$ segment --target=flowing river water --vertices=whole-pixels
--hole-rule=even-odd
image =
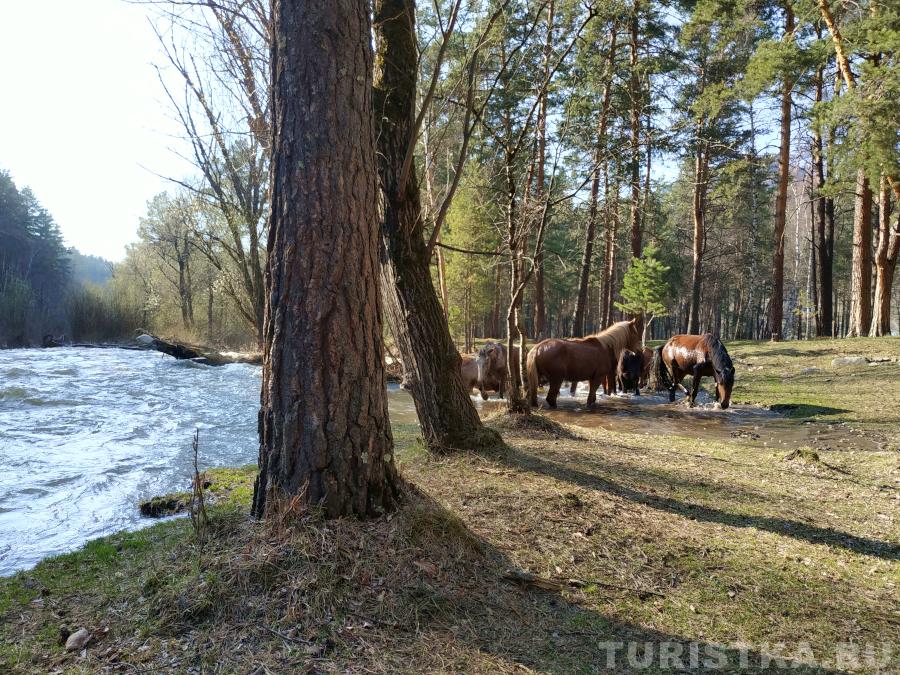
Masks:
[[[258,450],[256,425],[261,368],[245,364],[210,367],[173,359],[157,352],[116,349],[65,348],[61,349],[0,351],[0,577],[33,565],[46,556],[73,550],[92,538],[150,523],[138,514],[137,502],[152,496],[187,488],[192,472],[191,436],[199,428],[202,466],[237,466],[255,462]],[[779,417],[761,408],[734,406],[727,411],[711,410],[711,402],[694,410],[666,404],[662,396],[603,398],[594,411],[585,412],[583,392],[574,397],[561,396],[560,409],[550,414],[559,421],[588,427],[660,435],[675,434],[714,438],[732,437],[763,445],[814,444],[830,440],[846,444],[845,432],[820,426],[814,429],[781,422]],[[390,416],[393,423],[416,423],[415,410],[410,395],[395,386],[389,387]],[[499,403],[475,400],[486,411]]]

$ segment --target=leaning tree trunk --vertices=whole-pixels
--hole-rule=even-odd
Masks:
[[[415,105],[418,56],[416,43],[413,0],[376,0],[375,5],[375,110],[379,121],[378,138],[379,173],[384,197],[382,235],[385,257],[382,267],[382,279],[388,316],[402,357],[405,372],[410,373],[410,389],[427,447],[434,452],[471,448],[490,440],[459,374],[460,356],[454,344],[431,278],[427,248],[424,240],[419,188],[414,167],[406,153],[415,145]]]
[[[857,175],[854,220],[852,265],[851,270],[851,300],[849,325],[847,331],[847,337],[860,337],[868,334],[871,323],[871,310],[872,252],[871,248],[872,232],[872,193],[864,169],[860,168]]]
[[[893,280],[900,246],[900,217],[897,218],[895,227],[891,229],[891,207],[890,192],[887,180],[883,178],[879,198],[879,236],[875,259],[876,271],[876,280],[873,318],[869,334],[872,337],[890,335],[890,312]]]
[[[394,506],[398,495],[398,477],[392,454],[393,444],[387,409],[379,283],[379,246],[377,214],[377,182],[371,84],[372,60],[370,15],[367,0],[334,0],[326,4],[273,0],[271,210],[268,249],[263,380],[259,418],[260,454],[252,511],[258,518],[277,510],[280,498],[296,495],[306,503],[320,506],[326,516],[374,516]]]
[[[776,196],[773,235],[773,287],[770,308],[769,328],[772,341],[778,341],[782,338],[784,270],[784,234],[785,230],[787,198],[790,176],[790,141],[791,131],[792,83],[786,76],[783,85],[781,100],[780,122],[781,122],[778,184]],[[785,10],[785,36],[792,35],[794,28],[794,16],[790,4],[786,3]]]

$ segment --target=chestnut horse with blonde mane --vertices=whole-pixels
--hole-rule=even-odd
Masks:
[[[546,402],[551,407],[556,407],[556,402],[562,382],[587,380],[590,386],[587,402],[588,406],[593,406],[596,400],[596,391],[601,383],[608,392],[612,390],[619,355],[626,347],[636,352],[641,350],[641,338],[635,326],[636,320],[617,322],[598,334],[583,338],[567,339],[547,339],[537,344],[528,354],[527,361],[528,394],[531,405],[537,407],[537,387],[544,382],[548,383]]]

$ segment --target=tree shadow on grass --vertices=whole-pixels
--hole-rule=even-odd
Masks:
[[[777,349],[767,349],[763,352],[750,356],[768,357],[777,356],[800,357],[806,357],[810,358],[823,356],[834,353],[834,350],[826,349],[801,349],[786,347]],[[746,355],[741,355],[742,358],[746,358]]]
[[[845,414],[851,412],[850,410],[817,405],[798,403],[788,403],[786,404],[774,404],[769,406],[769,410],[791,418],[804,418],[816,416],[824,416]]]
[[[793,661],[771,662],[768,655],[752,649],[739,649],[706,641],[692,635],[680,635],[641,626],[578,604],[567,591],[566,579],[537,579],[560,587],[550,589],[531,583],[505,580],[511,570],[520,571],[508,554],[471,530],[456,514],[414,488],[397,518],[401,539],[406,541],[402,556],[412,555],[416,562],[400,570],[389,593],[393,595],[359,611],[361,617],[373,611],[376,622],[381,608],[394,606],[391,622],[381,622],[391,630],[381,635],[393,652],[409,655],[413,660],[395,664],[399,669],[455,671],[512,671],[524,667],[545,672],[595,672],[740,670],[755,671],[789,667],[808,672],[829,672]],[[642,601],[653,602],[653,595],[625,588],[624,593],[633,593]]]
[[[826,527],[821,527],[779,517],[736,514],[724,510],[648,493],[616,482],[610,479],[590,474],[570,466],[566,466],[525,453],[511,447],[504,460],[512,466],[548,476],[589,489],[605,492],[651,508],[687,517],[697,521],[714,523],[741,528],[753,528],[812,543],[839,547],[857,553],[887,560],[900,560],[900,544],[859,536]]]

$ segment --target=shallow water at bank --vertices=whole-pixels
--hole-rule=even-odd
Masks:
[[[809,447],[818,451],[881,450],[876,440],[854,432],[841,422],[822,424],[787,418],[779,413],[760,406],[733,404],[723,411],[706,391],[700,390],[695,408],[688,407],[682,394],[678,393],[676,403],[669,403],[667,395],[643,390],[641,395],[621,394],[610,396],[599,394],[597,404],[589,410],[586,405],[587,389],[582,385],[573,397],[567,390],[561,391],[556,409],[542,409],[543,413],[555,421],[584,428],[659,436],[673,435],[712,440],[727,440],[776,449],[792,449],[796,447]],[[500,410],[503,402],[493,399],[483,404],[483,410]],[[543,406],[543,391],[538,402]]]

